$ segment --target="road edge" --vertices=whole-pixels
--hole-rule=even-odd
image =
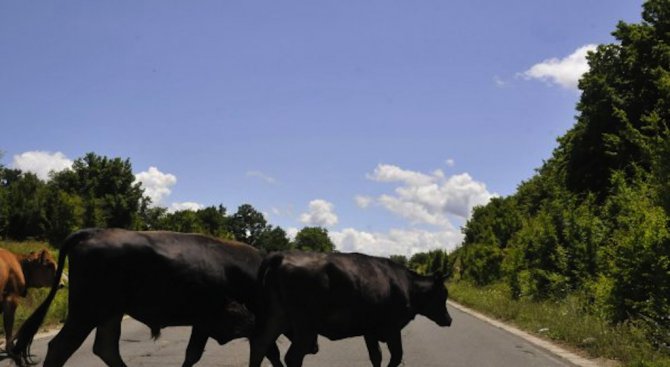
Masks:
[[[577,366],[582,367],[604,367],[601,364],[578,355],[548,341],[540,338],[520,329],[489,317],[485,315],[451,300],[447,300],[448,305],[489,324],[521,338],[528,342]]]

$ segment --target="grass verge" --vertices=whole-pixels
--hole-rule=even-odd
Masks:
[[[615,325],[610,324],[601,318],[584,311],[583,303],[577,296],[572,295],[561,301],[549,301],[537,302],[523,299],[519,300],[511,300],[509,288],[504,284],[496,284],[480,288],[466,282],[462,281],[448,284],[450,297],[455,301],[495,318],[511,323],[522,329],[584,351],[591,357],[612,359],[622,362],[623,366],[640,367],[670,367],[670,355],[654,348],[648,340],[642,327],[632,322]]]

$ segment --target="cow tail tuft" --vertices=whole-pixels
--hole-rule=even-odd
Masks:
[[[13,340],[14,344],[13,348],[8,352],[8,356],[15,362],[17,366],[22,367],[36,364],[37,362],[33,360],[29,350],[34,337],[42,323],[57,292],[63,272],[66,258],[69,251],[73,246],[85,240],[94,234],[95,230],[89,230],[76,231],[66,239],[61,247],[59,255],[57,272],[53,283],[49,293],[42,303],[22,325]]]
[[[157,327],[152,327],[151,330],[151,336],[154,341],[156,341],[160,338],[161,334],[161,329]]]

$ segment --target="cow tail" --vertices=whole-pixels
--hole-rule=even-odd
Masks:
[[[34,337],[42,323],[57,292],[63,272],[66,258],[69,251],[74,245],[90,237],[95,232],[92,230],[81,230],[70,235],[64,242],[60,250],[56,275],[49,293],[42,303],[22,325],[13,340],[14,345],[11,351],[8,351],[9,355],[18,366],[22,367],[38,363],[33,360],[29,350]]]
[[[262,262],[258,272],[258,281],[260,285],[261,289],[277,289],[272,285],[276,279],[270,274],[272,270],[276,268],[280,265],[283,260],[283,255],[280,253],[274,253],[267,256]]]
[[[267,315],[267,309],[272,301],[272,297],[277,295],[271,294],[278,289],[275,283],[277,281],[276,277],[272,274],[273,270],[280,266],[284,256],[280,253],[272,253],[264,258],[259,268],[257,281],[258,285],[259,299],[261,300],[260,305],[260,314],[263,320]]]

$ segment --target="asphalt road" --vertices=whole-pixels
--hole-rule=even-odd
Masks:
[[[437,367],[499,367],[540,366],[544,367],[571,366],[571,364],[532,345],[520,338],[490,325],[451,307],[450,312],[454,321],[451,328],[440,328],[424,317],[418,317],[403,330],[404,366]],[[160,339],[153,341],[148,328],[132,319],[125,319],[122,330],[121,351],[128,366],[181,366],[191,328],[165,328]],[[366,366],[370,366],[363,338],[352,338],[335,342],[319,338],[320,353],[306,357],[304,366]],[[211,338],[203,358],[196,366],[245,367],[248,361],[248,342],[240,339],[219,347]],[[69,361],[67,365],[87,367],[106,366],[92,353],[93,333]],[[32,350],[39,360],[43,360],[50,337],[35,340]],[[288,341],[282,338],[278,342],[283,355],[289,345]],[[389,354],[383,344],[384,363],[388,362]],[[266,361],[264,365],[271,365]]]

